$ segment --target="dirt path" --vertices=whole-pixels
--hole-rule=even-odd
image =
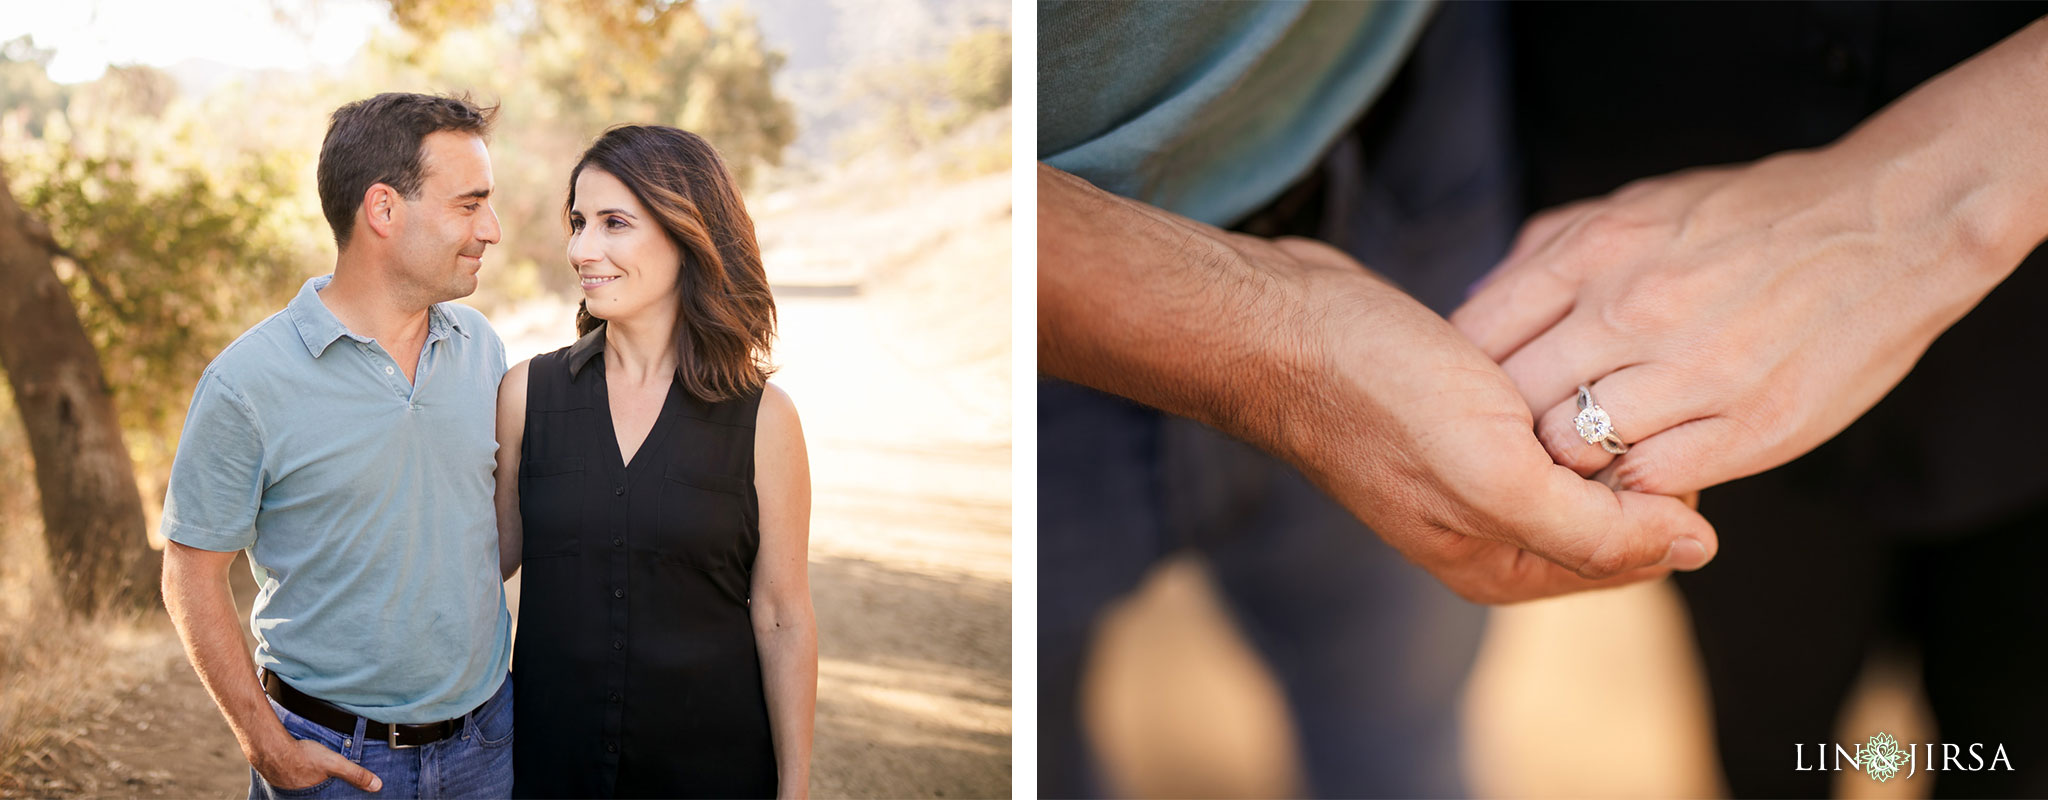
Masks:
[[[1009,218],[1007,177],[995,176],[929,196],[926,213],[896,205],[890,213],[967,219],[952,227],[927,226],[856,285],[778,287],[781,328],[775,381],[793,395],[804,420],[814,479],[811,574],[820,630],[820,679],[812,790],[819,797],[995,797],[1009,794],[1011,766],[1009,336]],[[185,660],[167,619],[157,616],[136,633],[145,679],[120,688],[108,711],[77,723],[71,743],[48,750],[0,781],[0,796],[242,797],[247,789],[247,767],[227,726]],[[544,300],[492,315],[514,361],[567,344],[574,305]],[[835,213],[797,202],[804,219],[762,218],[762,229],[801,226],[830,243],[833,231],[871,230],[858,208]],[[234,574],[244,620],[255,590],[246,566],[238,560]]]
[[[3,797],[244,797],[248,787],[248,766],[227,725],[189,665],[167,617],[157,614],[123,635],[136,639],[121,657],[134,660],[137,668],[122,673],[141,677],[130,685],[114,688],[115,697],[100,710],[70,724],[70,743],[34,755],[0,790]],[[241,619],[247,619],[257,590],[245,559],[238,557],[229,573]],[[245,632],[245,643],[253,650],[254,640]]]

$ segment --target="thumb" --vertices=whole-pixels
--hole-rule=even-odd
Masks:
[[[322,750],[320,755],[315,757],[319,767],[329,774],[340,778],[348,783],[368,792],[376,792],[381,790],[382,782],[380,778],[365,768],[332,751]]]
[[[1648,567],[1694,570],[1704,566],[1718,550],[1718,537],[1709,522],[1680,498],[1609,489],[1606,485],[1581,478],[1567,468],[1553,467],[1548,473],[1552,486],[1547,496],[1554,499],[1552,508],[1533,517],[1546,522],[1523,532],[1519,545],[1586,578],[1601,579]]]

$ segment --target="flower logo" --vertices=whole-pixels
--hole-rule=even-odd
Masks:
[[[1888,733],[1880,732],[1870,737],[1862,753],[1866,775],[1879,782],[1885,782],[1896,775],[1903,760],[1895,739]]]

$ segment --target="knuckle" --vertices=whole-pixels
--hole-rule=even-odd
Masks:
[[[1516,602],[1519,598],[1498,580],[1467,577],[1445,581],[1445,585],[1464,600],[1477,605],[1501,605]]]
[[[1795,392],[1787,391],[1766,390],[1749,392],[1741,399],[1735,412],[1731,415],[1749,442],[1774,445],[1788,438],[1796,422],[1796,410],[1808,406],[1800,401]]]
[[[1462,580],[1445,581],[1445,585],[1461,598],[1471,603],[1482,605],[1491,605],[1497,602],[1494,598],[1496,590],[1484,581]]]
[[[1609,300],[1599,306],[1599,322],[1609,331],[1618,335],[1631,335],[1672,330],[1684,317],[1686,292],[1679,282],[1663,271],[1651,269],[1637,272]]]
[[[1647,177],[1633,180],[1614,190],[1609,196],[1610,200],[1614,202],[1624,202],[1637,201],[1660,190],[1666,183],[1659,177]]]
[[[1573,570],[1581,576],[1590,579],[1602,579],[1620,574],[1632,566],[1630,555],[1624,547],[1624,542],[1612,537],[1607,537]]]
[[[1713,450],[1727,444],[1716,436],[1716,441],[1703,441],[1696,434],[1682,437],[1663,438],[1651,443],[1649,447],[1637,447],[1618,459],[1609,477],[1610,484],[1617,490],[1649,495],[1677,497],[1703,488],[1703,481],[1714,468],[1710,463]]]
[[[1623,490],[1647,494],[1672,495],[1676,488],[1667,470],[1661,467],[1656,460],[1647,457],[1637,458],[1632,453],[1618,464],[1613,475],[1615,485]]]
[[[1565,206],[1544,211],[1526,221],[1517,234],[1514,249],[1532,248],[1557,234],[1563,225],[1567,223],[1572,215],[1578,213],[1580,209],[1570,206]]]
[[[1538,433],[1539,439],[1555,463],[1569,468],[1583,476],[1605,466],[1605,451],[1596,445],[1589,445],[1578,434],[1576,425],[1572,418],[1566,417],[1542,426]]]
[[[1610,205],[1590,212],[1578,223],[1574,238],[1580,250],[1595,254],[1617,255],[1627,253],[1637,249],[1643,237],[1645,226],[1621,210]]]

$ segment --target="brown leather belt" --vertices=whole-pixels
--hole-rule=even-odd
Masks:
[[[263,673],[263,687],[267,694],[288,710],[347,737],[354,737],[358,716],[296,689],[266,669]],[[389,724],[365,718],[365,739],[385,741],[391,748],[415,748],[450,738],[460,731],[464,718],[459,717],[439,722],[420,724]]]

